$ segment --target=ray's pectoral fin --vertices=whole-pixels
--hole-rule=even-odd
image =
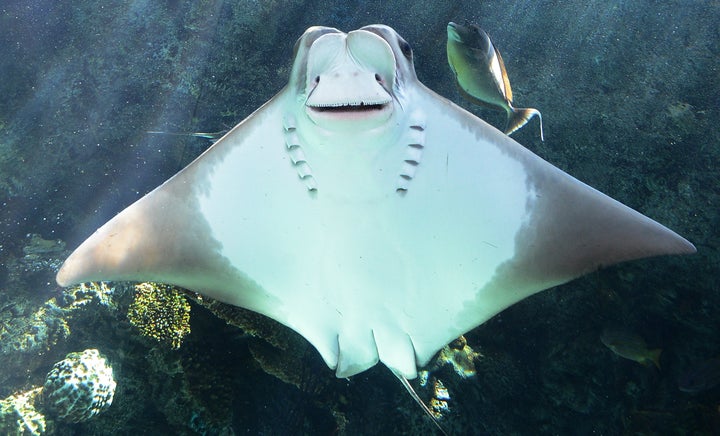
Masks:
[[[287,165],[285,179],[295,183],[295,190],[306,193],[302,180],[293,173],[292,166],[287,164],[280,117],[281,105],[275,100],[271,100],[251,117],[242,122],[187,167],[160,186],[122,211],[87,238],[66,260],[57,275],[56,280],[62,286],[88,281],[105,280],[152,281],[172,284],[201,293],[224,302],[260,311],[278,304],[276,297],[271,296],[243,269],[236,266],[222,251],[227,248],[228,240],[222,237],[235,238],[236,219],[243,220],[234,211],[237,203],[246,204],[241,196],[235,196],[235,183],[212,185],[212,176],[219,174],[234,179],[237,172],[224,170],[235,166],[234,159],[253,161],[244,155],[258,152],[242,145],[260,143],[265,140],[279,145],[275,160],[261,157],[267,166],[253,165],[243,172],[249,183],[262,177],[257,173],[271,173],[279,170],[271,165]],[[214,216],[228,227],[226,235],[219,235],[208,216]],[[274,122],[272,131],[263,130],[268,118]]]
[[[110,280],[143,280],[170,283],[201,292],[210,289],[226,289],[228,284],[247,281],[247,287],[252,288],[251,281],[241,276],[226,259],[219,255],[221,245],[211,234],[206,222],[201,215],[192,190],[183,190],[183,182],[164,185],[162,189],[157,189],[123,211],[99,229],[71,254],[57,274],[57,281],[62,287],[81,281]]]

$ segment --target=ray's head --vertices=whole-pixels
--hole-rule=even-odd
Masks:
[[[303,104],[303,111],[314,124],[329,130],[365,130],[386,124],[402,105],[405,84],[416,79],[410,45],[391,28],[383,25],[370,25],[346,34],[334,28],[324,27],[310,27],[295,44],[295,53],[290,85],[298,97],[297,101]]]

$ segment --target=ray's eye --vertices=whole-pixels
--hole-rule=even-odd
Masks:
[[[410,44],[403,40],[403,41],[400,42],[400,48],[403,54],[407,59],[411,59],[412,55],[412,50]]]
[[[320,80],[320,76],[319,75],[315,77],[314,82],[316,85],[319,84]]]
[[[375,79],[376,81],[381,83],[383,82],[382,77],[378,74],[376,72],[375,77]]]

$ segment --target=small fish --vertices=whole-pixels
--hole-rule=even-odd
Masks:
[[[506,111],[508,118],[505,132],[508,136],[525,125],[532,117],[537,115],[540,122],[540,138],[544,141],[541,113],[535,108],[516,108],[512,106],[513,98],[510,83],[500,52],[495,48],[486,32],[475,25],[469,25],[465,26],[450,22],[447,27],[447,51],[448,61],[455,76],[460,93],[469,101],[492,109]]]
[[[607,328],[603,331],[600,339],[603,344],[616,354],[624,358],[635,361],[646,366],[652,363],[660,370],[659,360],[662,349],[649,349],[643,338],[636,334],[621,329]]]
[[[678,380],[678,386],[679,390],[688,393],[697,393],[712,389],[720,384],[720,358],[714,358],[702,362],[696,365],[688,371],[681,375]]]

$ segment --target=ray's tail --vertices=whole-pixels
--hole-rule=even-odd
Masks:
[[[536,109],[532,108],[511,108],[513,111],[508,113],[509,117],[504,134],[509,135],[521,128],[531,119],[535,116],[538,117],[540,125],[540,136],[542,141],[544,141],[544,137],[541,112]]]
[[[391,370],[416,403],[421,407],[428,417],[432,420],[435,425],[444,436],[448,436],[448,434],[441,426],[437,418],[428,407],[417,394],[408,380],[403,375],[398,372]]]

